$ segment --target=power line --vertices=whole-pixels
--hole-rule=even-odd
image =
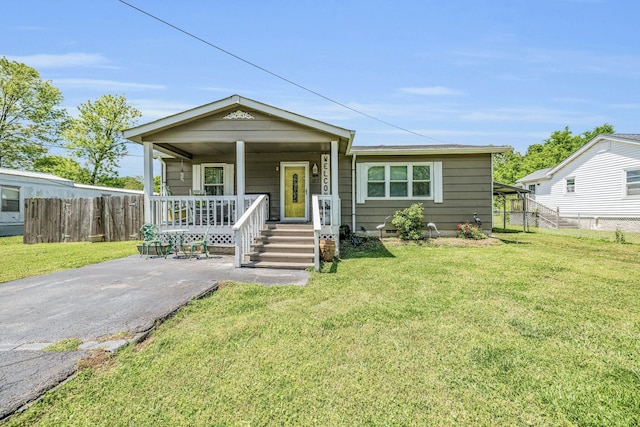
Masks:
[[[354,108],[306,87],[289,79],[267,69],[255,63],[245,59],[190,32],[154,15],[146,11],[123,0],[116,0],[121,3],[135,10],[200,42],[224,53],[255,68],[294,86],[337,105],[378,122],[405,132],[424,138],[439,142],[448,143],[448,142],[419,133],[394,124],[371,115]]]

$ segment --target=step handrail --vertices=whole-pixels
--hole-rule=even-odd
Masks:
[[[556,228],[559,228],[560,220],[559,208],[553,209],[540,203],[529,197],[527,199],[528,211],[536,214],[536,216]]]
[[[258,237],[268,218],[268,195],[260,195],[243,214],[233,227],[235,239],[235,268],[241,267],[243,259],[250,249],[256,237]]]

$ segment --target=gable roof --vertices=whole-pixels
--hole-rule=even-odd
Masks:
[[[355,132],[291,112],[250,99],[236,94],[226,98],[169,116],[152,122],[134,127],[123,131],[124,137],[135,142],[141,143],[143,136],[183,124],[211,115],[234,106],[243,106],[255,110],[305,126],[338,136],[348,141],[348,147],[350,148]]]
[[[602,134],[595,137],[560,163],[553,167],[538,170],[516,181],[517,182],[525,182],[546,179],[551,179],[554,174],[570,163],[592,147],[598,143],[605,140],[631,144],[640,146],[640,134]]]

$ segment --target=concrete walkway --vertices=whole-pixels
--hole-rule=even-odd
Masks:
[[[88,350],[98,348],[112,351],[145,335],[157,321],[165,318],[192,300],[215,290],[220,281],[229,281],[270,285],[306,285],[309,275],[308,271],[233,268],[233,256],[213,256],[209,259],[142,258],[136,255],[81,268],[0,284],[0,420],[4,418],[75,373],[77,362],[88,354]],[[64,338],[76,338],[83,341],[79,351],[62,353],[43,351],[43,348]]]

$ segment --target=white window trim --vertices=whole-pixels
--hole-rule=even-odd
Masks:
[[[1,213],[13,214],[21,212],[22,200],[22,194],[21,187],[17,186],[5,185],[1,186],[0,187],[0,198],[2,195],[2,190],[5,189],[16,191],[17,191],[18,195],[18,209],[14,211],[15,210],[11,210],[5,211],[3,210],[1,200],[0,203],[0,213]],[[15,199],[10,199],[13,200],[17,200]]]
[[[357,176],[357,203],[361,204],[368,200],[432,200],[436,203],[443,203],[442,174],[442,162],[367,162],[365,163],[358,163],[356,172]],[[407,181],[409,196],[404,197],[390,196],[390,166],[408,166],[408,176]],[[368,173],[368,167],[385,166],[385,197],[369,197],[367,193]],[[413,196],[413,173],[412,166],[430,166],[430,196]]]
[[[629,184],[628,180],[627,173],[630,172],[640,171],[640,168],[635,167],[633,168],[624,169],[623,172],[623,184],[624,188],[623,189],[625,197],[634,198],[639,198],[640,196],[640,195],[629,195],[628,192],[629,187],[628,189]]]
[[[204,167],[223,167],[224,173],[224,195],[234,195],[234,165],[225,163],[203,163],[199,165],[193,165],[193,190],[204,191]]]

